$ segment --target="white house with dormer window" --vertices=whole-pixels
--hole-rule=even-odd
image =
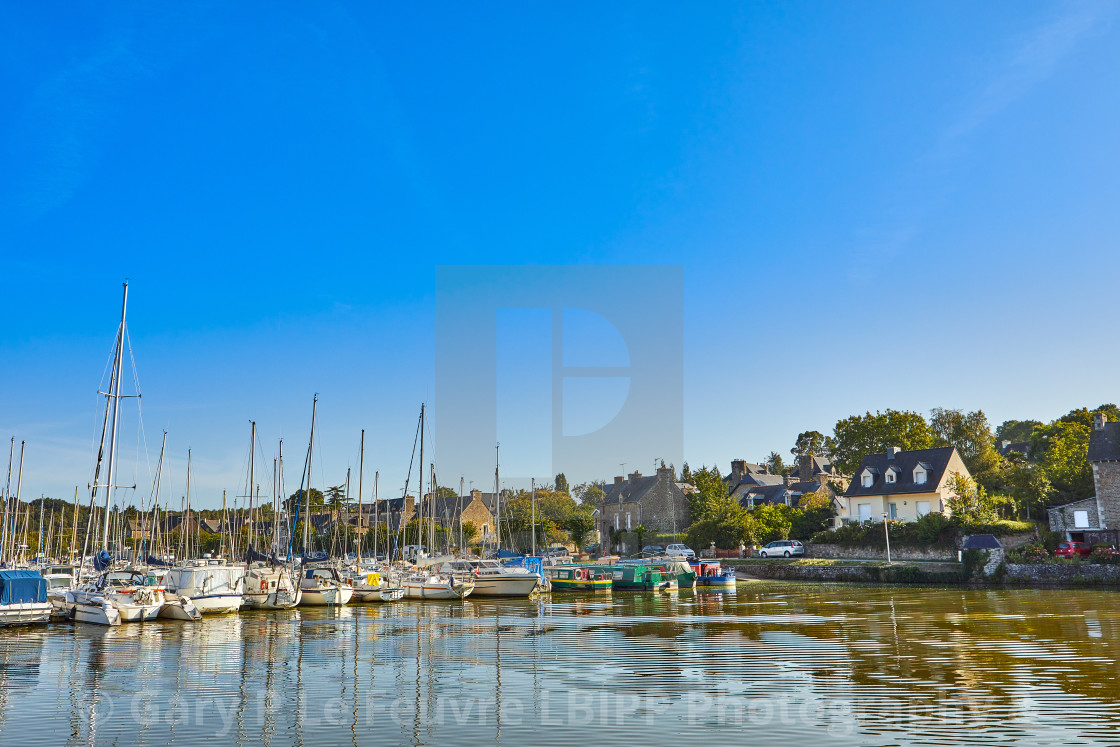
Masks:
[[[858,478],[849,485],[843,496],[845,511],[838,519],[838,523],[892,520],[914,521],[931,512],[950,513],[948,502],[953,495],[950,482],[954,474],[969,476],[968,470],[956,449],[952,447],[906,451],[891,446],[886,452],[865,456],[856,474]]]

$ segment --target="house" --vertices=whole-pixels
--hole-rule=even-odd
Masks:
[[[643,476],[636,471],[625,478],[618,476],[607,491],[599,509],[598,524],[601,547],[609,547],[611,531],[632,531],[640,525],[651,533],[682,533],[689,522],[689,505],[686,492],[672,477],[672,469],[661,466],[653,476]],[[628,548],[624,545],[619,550],[634,552],[641,548]]]
[[[424,506],[425,515],[434,508],[437,524],[448,529],[456,527],[462,522],[473,524],[479,532],[474,539],[480,542],[491,542],[494,538],[496,501],[491,494],[484,494],[478,490],[471,490],[469,496],[460,496],[436,499],[430,503],[426,502]]]
[[[756,486],[748,489],[739,496],[739,504],[748,510],[757,506],[771,504],[781,504],[793,507],[797,507],[802,496],[820,491],[822,487],[822,482],[788,482],[784,484]],[[832,497],[834,509],[838,512],[842,512],[845,505],[840,498],[841,493],[837,491],[827,480],[823,485]]]
[[[732,460],[731,465],[731,472],[723,478],[731,496],[739,500],[752,488],[764,486],[777,486],[786,484],[787,480],[784,476],[771,472],[769,465],[761,465],[747,462],[743,460]]]
[[[950,482],[955,474],[970,477],[969,471],[954,446],[905,451],[889,446],[885,453],[865,456],[844,493],[845,510],[839,518],[840,522],[882,521],[886,517],[893,520],[914,521],[931,512],[950,513],[948,500],[954,496]]]
[[[835,467],[827,457],[804,454],[797,457],[797,464],[791,469],[789,476],[792,481],[802,483],[815,482],[819,484],[830,484],[838,495],[843,492],[847,487],[850,478],[838,473]]]
[[[1093,428],[1090,434],[1087,458],[1093,473],[1095,497],[1047,509],[1051,531],[1062,533],[1066,540],[1085,542],[1091,544],[1117,544],[1120,527],[1120,423],[1108,422],[1107,414],[1097,412],[1094,416]]]

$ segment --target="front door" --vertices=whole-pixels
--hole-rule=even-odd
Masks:
[[[871,504],[858,504],[859,520],[861,523],[871,521]]]

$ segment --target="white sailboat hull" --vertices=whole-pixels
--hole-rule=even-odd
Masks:
[[[191,599],[201,614],[225,614],[237,612],[241,606],[244,586],[244,567],[224,565],[200,565],[169,569],[164,580],[168,591]]]
[[[347,586],[334,586],[332,587],[321,587],[313,589],[302,589],[302,598],[299,602],[300,606],[323,606],[344,605],[350,602],[354,593],[353,589]]]
[[[198,621],[201,617],[201,613],[191,600],[185,597],[181,597],[176,599],[168,599],[160,608],[158,615],[159,618],[192,621]]]
[[[119,626],[122,621],[121,613],[111,601],[102,596],[83,592],[73,591],[67,593],[65,600],[62,604],[64,615],[67,619],[77,622],[110,626]]]
[[[480,575],[475,579],[473,595],[477,597],[529,597],[537,587],[541,578],[535,574],[502,574],[492,576]]]
[[[432,578],[407,580],[404,585],[406,598],[415,599],[440,600],[455,600],[462,599],[470,595],[475,587],[473,583],[469,582],[449,584],[448,580],[436,577]]]

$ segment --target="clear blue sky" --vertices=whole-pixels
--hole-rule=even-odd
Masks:
[[[694,465],[789,451],[796,434],[871,408],[982,407],[993,420],[1054,417],[1074,407],[1118,400],[1115,301],[1120,225],[1120,7],[1113,3],[938,3],[571,4],[215,3],[3,3],[0,13],[0,277],[2,285],[0,436],[29,441],[23,495],[66,497],[87,483],[99,409],[96,388],[112,346],[122,278],[131,278],[130,321],[152,466],[161,430],[169,429],[169,495],[183,493],[186,449],[193,448],[198,503],[215,506],[223,488],[240,493],[251,418],[257,420],[269,470],[277,438],[285,436],[290,488],[306,445],[312,393],[320,392],[321,485],[339,483],[357,462],[359,428],[367,428],[367,468],[382,470],[382,495],[400,495],[420,402],[433,397],[433,267],[442,264],[670,264],[684,267],[685,457]],[[574,481],[612,477],[558,464]],[[134,416],[121,449],[139,455]],[[466,480],[489,485],[490,464]],[[125,468],[146,483],[147,466]]]

